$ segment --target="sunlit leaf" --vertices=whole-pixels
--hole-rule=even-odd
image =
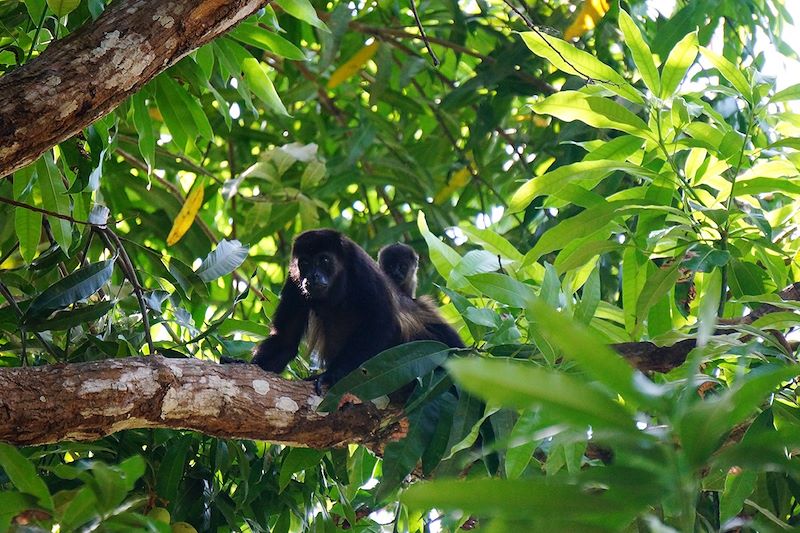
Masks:
[[[271,109],[280,115],[289,116],[289,114],[281,101],[273,84],[267,73],[267,67],[255,58],[247,58],[242,63],[241,68],[249,87],[258,98]]]
[[[196,273],[204,282],[208,282],[228,274],[232,272],[242,264],[248,256],[249,250],[248,246],[244,246],[237,240],[231,240],[223,239],[206,257],[196,271]]]
[[[314,8],[308,0],[277,0],[276,3],[285,11],[291,15],[309,24],[325,31],[330,31],[325,24],[318,17]]]
[[[560,91],[533,105],[533,109],[538,113],[552,115],[562,120],[567,121],[579,120],[593,127],[616,129],[644,139],[656,140],[655,134],[649,130],[648,126],[643,120],[623,106],[607,98],[596,96],[591,96],[578,91]]]
[[[655,95],[660,95],[660,82],[659,75],[650,48],[645,41],[639,29],[629,14],[624,10],[620,9],[619,16],[619,24],[624,36],[626,44],[630,50],[635,63],[644,82],[650,91]]]
[[[558,38],[539,32],[526,32],[521,34],[524,41],[533,53],[550,61],[556,68],[570,75],[583,76],[604,84],[611,91],[634,103],[643,103],[645,98],[634,88],[616,71],[589,53],[579,50],[570,44]]]

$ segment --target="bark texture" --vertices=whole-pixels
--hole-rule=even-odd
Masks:
[[[223,33],[270,1],[268,0],[118,0],[109,5],[98,19],[50,46],[37,58],[0,78],[0,178],[34,161],[46,150],[75,134],[109,112],[145,83],[193,50]]]
[[[68,440],[95,440],[123,429],[146,428],[187,429],[221,437],[253,439],[298,446],[325,448],[351,443],[360,443],[375,447],[403,431],[400,410],[394,406],[381,409],[371,402],[357,405],[348,404],[330,415],[314,411],[321,399],[313,393],[313,383],[285,380],[254,365],[224,365],[193,359],[171,359],[153,356],[64,365],[0,369],[0,440],[17,445],[32,445]]]

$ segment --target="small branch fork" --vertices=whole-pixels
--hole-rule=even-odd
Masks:
[[[144,296],[144,290],[140,282],[134,265],[122,242],[113,230],[104,223],[95,223],[76,219],[70,216],[37,207],[4,197],[0,197],[0,202],[68,221],[72,223],[88,226],[91,231],[81,257],[80,266],[84,265],[88,253],[88,249],[93,235],[97,234],[103,241],[107,249],[116,251],[116,261],[124,275],[131,285],[141,311],[145,337],[150,354],[156,353],[150,330],[150,323],[147,310],[147,306]],[[21,318],[22,313],[8,288],[0,282],[0,295],[4,297]],[[46,342],[38,332],[33,332],[55,359],[60,361],[60,355],[50,343]]]
[[[417,11],[415,0],[409,0],[410,5],[417,27],[420,31],[421,37],[431,58],[434,67],[438,67],[440,65],[440,61],[435,53],[432,48]]]

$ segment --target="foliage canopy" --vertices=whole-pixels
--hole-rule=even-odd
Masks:
[[[794,55],[778,37],[789,16],[780,0],[711,0],[680,2],[665,16],[643,0],[611,5],[603,0],[537,2],[525,7],[497,2],[427,1],[416,5],[435,59],[427,49],[408,5],[394,1],[367,3],[279,0],[158,76],[117,109],[0,185],[0,280],[0,366],[124,358],[157,351],[175,357],[245,357],[268,329],[294,234],[320,225],[339,228],[371,252],[400,239],[423,251],[420,293],[433,293],[472,349],[447,359],[437,343],[407,344],[370,362],[380,380],[351,384],[364,400],[398,387],[406,376],[423,373],[409,406],[410,431],[403,441],[387,444],[382,460],[363,448],[322,451],[225,440],[167,430],[129,430],[89,444],[67,443],[20,450],[0,443],[0,530],[27,522],[64,531],[89,528],[172,530],[333,531],[350,525],[365,530],[453,530],[476,519],[497,530],[778,530],[798,525],[800,490],[794,451],[800,444],[800,413],[795,391],[797,303],[776,295],[800,275],[798,223],[800,120],[788,103],[800,97],[798,85],[781,90],[759,73],[766,56],[755,52],[766,39],[787,55]],[[0,69],[14,70],[103,13],[104,1],[13,1],[0,5]],[[668,346],[689,339],[692,348],[669,372],[645,374],[627,364],[609,345],[636,343]],[[301,357],[286,373],[296,379],[311,373],[309,359]],[[405,486],[411,472],[436,479]]]

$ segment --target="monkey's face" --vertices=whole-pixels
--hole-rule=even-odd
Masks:
[[[399,286],[403,286],[412,282],[416,283],[416,274],[418,267],[418,257],[414,250],[406,245],[398,243],[384,248],[379,255],[379,263],[382,270]]]
[[[310,300],[323,301],[327,300],[331,295],[341,269],[341,261],[332,253],[326,251],[311,255],[300,255],[296,256],[297,278],[298,286],[303,294]]]

